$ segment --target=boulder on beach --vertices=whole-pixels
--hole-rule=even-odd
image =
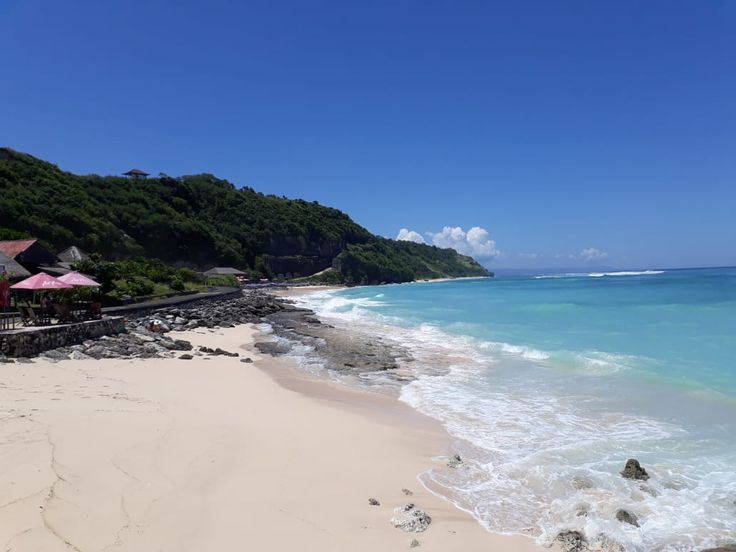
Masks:
[[[624,470],[620,472],[623,477],[628,479],[641,480],[648,480],[649,476],[647,472],[640,464],[638,460],[634,459],[629,459],[626,463]]]
[[[390,521],[395,527],[407,532],[422,532],[426,530],[431,523],[431,518],[428,514],[411,503],[404,506],[394,509],[394,514]]]
[[[377,499],[373,498],[369,498],[368,501],[369,505],[374,506],[380,506],[380,502]]]
[[[618,509],[615,515],[617,520],[623,523],[627,523],[634,526],[639,527],[638,517],[634,514],[628,511],[623,509]]]

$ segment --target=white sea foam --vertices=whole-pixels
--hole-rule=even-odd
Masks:
[[[658,275],[666,272],[662,270],[645,270],[643,271],[625,271],[603,272],[594,272],[566,273],[554,274],[540,275],[533,277],[536,279],[548,279],[571,278],[591,277],[595,278],[606,277],[633,276],[641,276]]]
[[[304,303],[335,324],[396,340],[410,348],[416,361],[402,368],[416,379],[400,388],[400,398],[421,412],[438,419],[457,440],[455,446],[466,461],[462,470],[433,469],[420,476],[425,485],[470,512],[491,531],[531,535],[543,543],[550,543],[561,530],[582,530],[591,542],[619,543],[625,551],[688,552],[736,539],[736,451],[690,434],[690,429],[652,415],[636,414],[637,408],[612,408],[613,404],[624,405],[635,389],[616,379],[651,359],[599,351],[544,351],[518,344],[477,340],[468,336],[451,334],[430,324],[414,325],[374,312],[385,300],[382,294],[358,298],[333,293],[309,297]],[[628,457],[638,457],[653,476],[647,483],[631,482],[618,475]],[[623,507],[639,517],[640,528],[618,522],[614,516]],[[366,374],[363,379],[372,384],[380,383],[382,375]]]

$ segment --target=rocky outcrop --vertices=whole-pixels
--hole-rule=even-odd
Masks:
[[[410,355],[407,349],[396,343],[351,331],[350,332],[321,323],[311,310],[298,307],[284,300],[274,299],[279,303],[280,309],[263,317],[263,321],[270,324],[277,339],[257,343],[256,347],[264,354],[281,355],[290,351],[294,342],[306,345],[325,365],[328,369],[339,371],[365,372],[370,371],[389,371],[398,368],[400,359],[410,360]]]
[[[411,503],[395,509],[391,522],[395,527],[407,532],[422,532],[426,530],[431,523],[431,518],[428,514]]]
[[[649,479],[649,476],[647,472],[640,464],[638,460],[634,459],[629,459],[626,463],[624,470],[620,472],[623,477],[628,479],[641,480],[645,481]]]

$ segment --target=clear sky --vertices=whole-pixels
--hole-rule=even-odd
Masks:
[[[0,144],[37,155],[73,172],[118,174],[132,167],[174,175],[209,172],[263,192],[315,200],[342,209],[372,231],[392,238],[401,235],[471,251],[491,266],[577,266],[651,267],[736,264],[736,2],[730,1],[409,1],[324,1],[0,0]]]

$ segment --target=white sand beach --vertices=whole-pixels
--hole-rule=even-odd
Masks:
[[[298,374],[282,361],[261,357],[252,349],[256,327],[241,326],[224,330],[201,330],[177,334],[199,346],[221,347],[255,359],[254,365],[235,358],[195,356],[193,360],[168,359],[49,361],[0,365],[0,540],[4,551],[199,551],[262,550],[275,551],[408,550],[414,538],[428,551],[530,551],[540,549],[528,538],[491,535],[466,514],[422,488],[415,477],[433,464],[432,457],[447,451],[447,437],[438,426],[392,398],[339,388]],[[413,502],[432,515],[432,524],[425,533],[406,533],[390,525],[393,507]],[[381,506],[369,506],[370,497],[380,500]],[[413,496],[404,496],[402,488],[413,490]]]

